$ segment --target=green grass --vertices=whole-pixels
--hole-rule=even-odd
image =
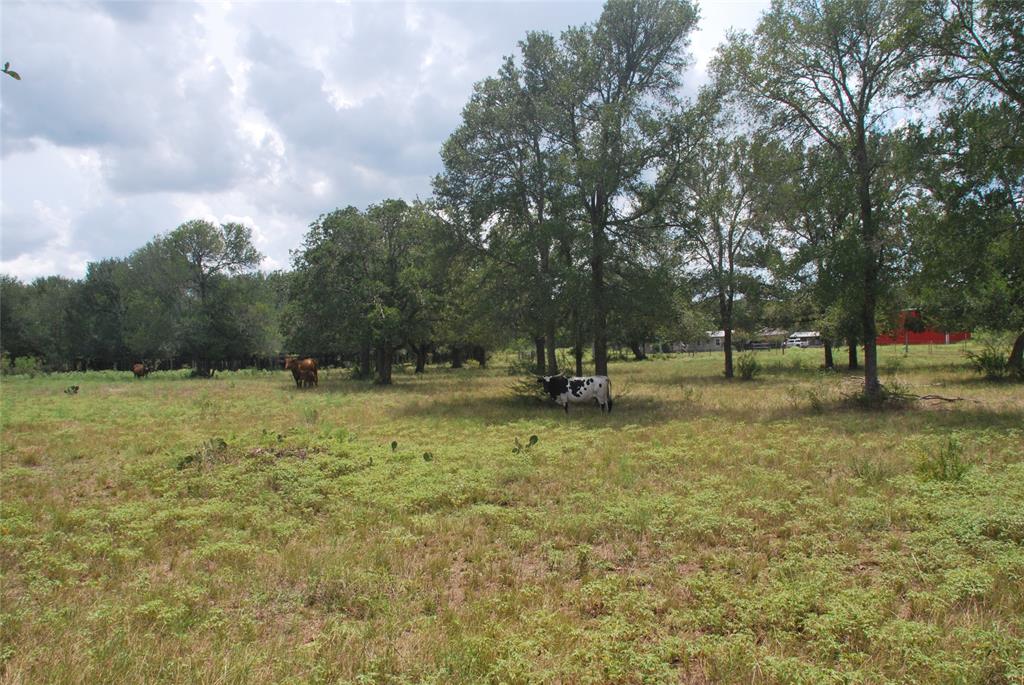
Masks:
[[[297,390],[286,373],[226,373],[206,382],[157,373],[142,381],[114,371],[2,380],[0,682],[383,683],[1024,682],[1024,392],[1019,384],[987,384],[972,376],[958,347],[882,350],[883,378],[919,395],[963,396],[962,403],[928,402],[885,411],[860,409],[845,397],[857,390],[857,376],[819,372],[820,350],[756,353],[761,372],[749,383],[721,379],[721,357],[711,354],[612,365],[615,411],[605,417],[594,407],[559,408],[515,400],[502,369],[429,370],[424,377],[398,372],[390,389],[352,381],[341,370],[322,373],[319,389]]]

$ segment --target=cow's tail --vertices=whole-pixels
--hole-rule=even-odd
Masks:
[[[612,390],[610,378],[607,381],[607,408],[609,415],[611,411],[613,403],[612,394],[611,390]]]

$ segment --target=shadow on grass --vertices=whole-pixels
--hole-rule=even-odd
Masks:
[[[484,378],[501,377],[501,373],[491,369],[472,368],[452,369],[446,368],[428,368],[427,373],[417,374],[396,367],[391,385],[376,384],[375,377],[363,378],[353,377],[351,369],[329,369],[320,373],[319,382],[317,388],[297,388],[290,376],[287,376],[288,384],[290,390],[362,395],[397,393],[404,394],[412,394],[419,393],[428,394],[441,391],[448,392],[459,386],[474,386]],[[282,383],[286,376],[281,375]]]
[[[454,418],[475,420],[484,425],[498,425],[524,420],[552,420],[618,427],[627,425],[656,426],[674,422],[714,419],[729,424],[766,424],[799,421],[812,425],[826,425],[845,433],[865,434],[875,432],[883,425],[897,419],[914,431],[980,429],[1010,430],[1024,425],[1024,411],[1010,411],[963,403],[952,406],[940,406],[927,402],[911,402],[901,406],[866,408],[847,398],[824,400],[813,407],[800,400],[786,402],[783,406],[765,410],[753,408],[707,406],[701,396],[726,381],[704,378],[691,386],[701,391],[694,397],[670,398],[625,394],[614,399],[613,412],[604,415],[596,404],[571,405],[568,414],[553,402],[544,402],[516,397],[509,392],[484,394],[462,391],[445,395],[427,395],[406,405],[391,409],[392,416],[406,418]],[[751,383],[751,390],[779,385]],[[407,392],[401,385],[383,391]]]
[[[969,376],[956,376],[938,377],[933,379],[933,384],[940,387],[950,387],[955,386],[967,389],[982,390],[992,390],[1016,387],[1024,391],[1024,379],[1006,378],[992,380],[979,375],[971,375]],[[949,369],[950,372],[956,369]]]
[[[1019,429],[1024,423],[1024,411],[1011,411],[985,408],[976,404],[938,405],[929,401],[913,401],[900,406],[891,406],[880,408],[867,408],[850,399],[827,400],[816,406],[794,405],[769,411],[761,420],[770,423],[803,420],[817,424],[835,425],[836,429],[846,432],[865,433],[875,432],[879,425],[898,417],[906,426],[908,430],[947,429],[993,429],[1006,430]]]
[[[649,379],[622,372],[611,415],[603,415],[596,404],[571,405],[568,415],[556,404],[517,397],[511,392],[517,378],[505,375],[503,369],[455,368],[430,368],[422,375],[396,369],[393,385],[376,385],[372,380],[352,379],[348,370],[333,370],[321,376],[320,387],[310,390],[281,385],[290,392],[353,396],[368,400],[377,397],[400,396],[407,399],[402,405],[388,409],[390,417],[436,419],[454,418],[479,421],[482,425],[498,425],[529,420],[555,420],[616,427],[627,425],[656,426],[672,422],[714,419],[730,424],[759,424],[795,421],[830,426],[845,433],[868,434],[897,417],[911,430],[993,429],[1007,430],[1024,426],[1024,411],[997,409],[967,402],[951,404],[916,402],[881,408],[866,408],[847,398],[823,397],[813,402],[802,396],[786,393],[787,386],[821,380],[833,380],[853,385],[862,378],[860,371],[833,371],[797,366],[770,366],[755,381],[730,380],[695,369],[675,370]],[[780,402],[771,408],[718,406],[716,391],[737,391],[779,396]],[[955,378],[947,382],[980,389],[1003,386],[1007,383],[992,384],[981,379]],[[683,391],[683,396],[658,397],[658,386]],[[639,393],[630,392],[635,386],[645,386]]]

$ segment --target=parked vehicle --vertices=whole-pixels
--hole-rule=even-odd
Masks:
[[[807,348],[809,344],[807,339],[791,337],[784,341],[783,346],[789,348],[795,347],[802,348]]]

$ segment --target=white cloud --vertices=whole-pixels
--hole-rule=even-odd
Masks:
[[[80,277],[86,261],[125,255],[190,218],[238,220],[251,227],[266,268],[286,268],[312,219],[337,207],[366,205],[391,197],[428,197],[431,177],[440,170],[439,147],[456,125],[475,82],[494,73],[530,29],[553,32],[596,20],[602,7],[599,2],[397,3],[186,3],[98,2],[79,4],[5,2],[1,42],[24,80],[2,79],[2,248],[0,270],[26,279],[51,272]],[[704,5],[702,32],[694,35],[694,78],[698,80],[726,26],[750,27],[767,2],[720,2]]]

